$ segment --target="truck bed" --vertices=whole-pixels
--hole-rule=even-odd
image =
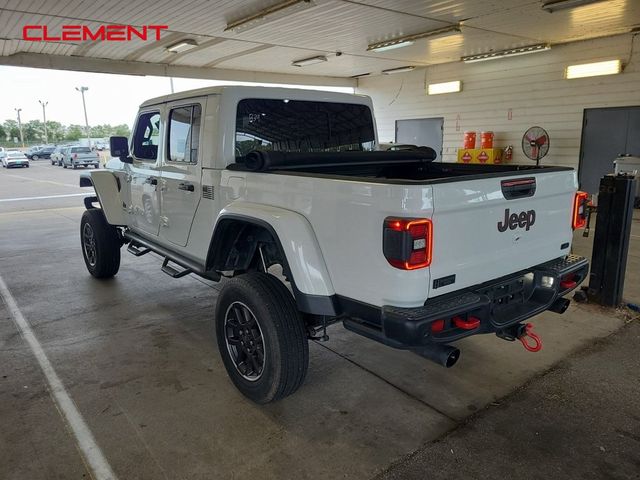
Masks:
[[[393,165],[346,165],[342,166],[297,168],[284,170],[275,170],[271,173],[299,175],[339,179],[360,180],[370,182],[425,185],[458,181],[465,181],[483,178],[500,177],[573,170],[569,167],[522,165],[463,164],[439,162],[437,163]]]
[[[576,183],[575,173],[571,168],[528,165],[484,165],[430,162],[423,159],[399,159],[385,161],[385,155],[370,155],[359,152],[353,156],[363,158],[339,164],[340,156],[326,156],[326,165],[315,155],[298,154],[300,161],[279,161],[257,168],[244,164],[232,164],[222,175],[222,186],[234,178],[243,178],[242,186],[235,194],[241,200],[261,205],[269,205],[297,212],[308,220],[313,229],[337,294],[376,306],[391,305],[406,307],[421,306],[427,299],[477,285],[567,255],[570,251],[572,235],[571,219]],[[383,225],[387,217],[428,218],[433,222],[433,260],[430,267],[408,271],[391,267],[383,255],[382,246]],[[513,215],[531,220],[513,223]],[[376,282],[363,282],[363,278],[375,278]]]
[[[567,167],[520,165],[464,164],[458,163],[434,162],[435,152],[427,147],[419,150],[391,152],[292,153],[272,152],[253,152],[238,163],[228,166],[233,170],[245,170],[340,179],[359,180],[370,182],[405,184],[432,184],[479,178],[499,177],[547,172],[573,170]]]

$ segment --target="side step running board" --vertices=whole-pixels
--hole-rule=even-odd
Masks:
[[[166,256],[162,265],[162,271],[173,278],[180,278],[189,274],[193,273],[193,269],[185,268],[184,270],[180,271],[169,265],[168,266],[169,258]]]
[[[150,252],[152,250],[149,248],[141,248],[141,246],[137,244],[135,244],[132,240],[127,247],[127,251],[137,257],[139,257],[146,254]]]
[[[128,230],[123,233],[125,239],[130,241],[134,246],[134,250],[142,252],[147,249],[159,255],[165,259],[162,268],[163,272],[166,273],[174,278],[178,278],[193,273],[213,281],[219,281],[221,276],[218,272],[212,271],[204,271],[203,266],[164,247],[150,241],[144,237]],[[167,265],[170,261],[186,270],[180,271],[172,266]]]

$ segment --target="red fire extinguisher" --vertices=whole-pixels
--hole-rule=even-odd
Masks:
[[[505,160],[506,162],[510,162],[512,160],[513,156],[513,148],[510,144],[505,150]]]

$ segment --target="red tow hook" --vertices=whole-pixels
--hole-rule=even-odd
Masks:
[[[525,349],[531,352],[539,352],[542,348],[542,342],[539,336],[533,332],[533,324],[527,323],[524,330],[518,339],[523,345]],[[529,343],[527,340],[527,336],[532,339],[533,343]]]

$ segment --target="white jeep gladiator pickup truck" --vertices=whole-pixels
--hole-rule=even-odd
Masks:
[[[152,251],[164,258],[162,271],[175,278],[193,273],[212,280],[224,280],[213,317],[220,354],[231,379],[242,393],[259,404],[274,401],[293,393],[304,380],[308,364],[308,339],[326,339],[326,326],[340,320],[347,329],[394,348],[407,349],[447,367],[455,364],[461,352],[449,343],[471,335],[490,332],[506,340],[520,339],[534,351],[539,345],[524,342],[535,337],[525,320],[548,309],[561,314],[570,302],[562,297],[579,285],[587,274],[588,261],[570,253],[573,229],[583,226],[586,197],[577,190],[576,174],[571,168],[512,165],[478,165],[434,162],[436,152],[427,147],[385,152],[377,150],[376,130],[370,99],[365,96],[262,87],[215,87],[150,99],[141,105],[131,138],[111,137],[111,159],[104,170],[81,177],[81,186],[92,186],[97,194],[86,198],[81,224],[82,252],[89,272],[96,278],[114,277],[119,268],[121,246],[137,257]]]

